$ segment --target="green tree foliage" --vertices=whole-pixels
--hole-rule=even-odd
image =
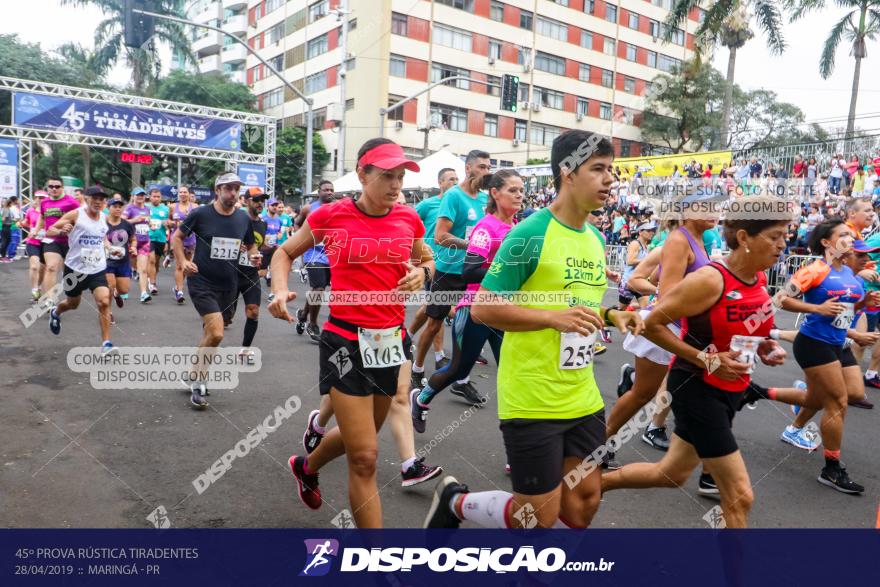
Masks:
[[[276,192],[280,194],[293,193],[302,189],[305,169],[305,147],[306,129],[301,127],[284,128],[277,134],[276,153]],[[319,134],[313,133],[313,170],[320,176],[320,170],[328,164],[330,156],[324,145]],[[309,192],[313,187],[315,177],[311,179]]]

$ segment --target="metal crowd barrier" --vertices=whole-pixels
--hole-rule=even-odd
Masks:
[[[606,257],[606,267],[611,270],[619,272],[622,272],[624,268],[626,260],[627,246],[623,245],[606,245],[605,251]]]
[[[768,284],[771,294],[774,294],[782,288],[798,269],[819,259],[817,256],[803,255],[790,255],[785,257],[776,265],[768,270]]]

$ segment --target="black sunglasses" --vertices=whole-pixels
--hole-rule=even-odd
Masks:
[[[47,185],[47,188],[50,189],[60,189],[64,186],[62,185]]]

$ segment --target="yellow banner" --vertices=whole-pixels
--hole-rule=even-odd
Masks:
[[[730,164],[732,155],[731,151],[713,151],[709,152],[687,153],[641,157],[616,158],[613,165],[620,168],[623,173],[631,178],[636,171],[641,171],[643,176],[667,177],[672,176],[674,166],[678,167],[679,172],[684,176],[684,166],[694,161],[701,164],[704,170],[711,164],[713,173],[717,175],[723,166]]]

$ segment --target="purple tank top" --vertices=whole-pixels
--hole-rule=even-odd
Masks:
[[[683,227],[676,229],[684,234],[688,241],[695,258],[693,262],[686,267],[685,275],[689,274],[710,263],[710,260],[706,254],[703,245],[695,241],[691,234]],[[658,284],[662,269],[662,265],[658,265],[657,276]]]

